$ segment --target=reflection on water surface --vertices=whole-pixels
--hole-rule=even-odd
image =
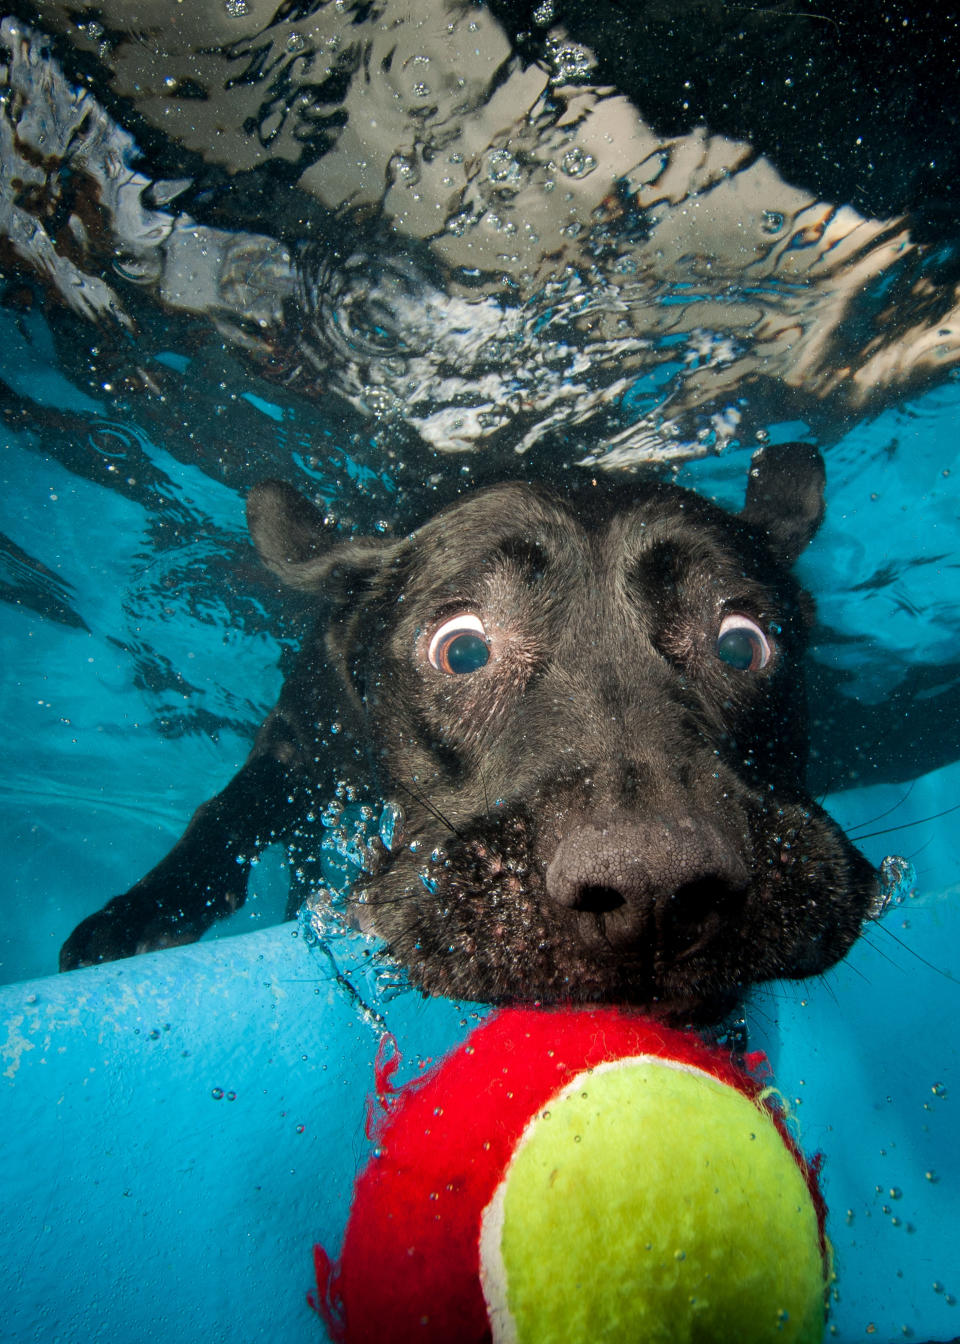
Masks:
[[[791,182],[752,144],[696,125],[678,134],[658,134],[635,101],[601,79],[612,58],[572,37],[552,2],[534,7],[520,32],[480,5],[215,2],[191,7],[115,0],[95,7],[40,4],[37,17],[67,44],[57,48],[79,85],[66,77],[46,38],[17,20],[4,21],[4,230],[9,255],[96,330],[97,350],[75,376],[88,384],[156,392],[164,384],[146,358],[158,321],[177,315],[192,321],[192,343],[225,341],[247,370],[316,401],[337,393],[369,424],[444,453],[480,448],[506,459],[546,440],[563,459],[614,468],[713,452],[754,433],[776,403],[779,415],[823,428],[941,375],[956,363],[958,348],[952,254],[931,242],[917,242],[903,217],[873,218]]]

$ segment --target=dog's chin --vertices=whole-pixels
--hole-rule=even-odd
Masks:
[[[585,956],[545,966],[519,968],[515,977],[507,974],[502,964],[485,974],[485,967],[447,967],[434,963],[409,967],[409,981],[427,995],[500,1006],[531,1005],[548,1007],[605,1004],[628,1007],[670,1025],[704,1027],[717,1024],[730,1015],[741,1003],[739,989],[715,987],[701,991],[678,985],[656,985],[630,975],[628,968],[599,965]]]
[[[575,1008],[601,1004],[641,1013],[653,1020],[669,1026],[704,1030],[717,1027],[742,1010],[742,996],[734,991],[714,994],[701,998],[694,994],[681,993],[675,997],[642,994],[634,987],[601,987],[593,997],[579,992],[566,996],[531,997],[528,991],[496,999],[471,999],[470,1002],[488,1002],[497,1007],[530,1006],[549,1008]],[[437,992],[424,988],[424,992],[433,994]],[[460,1001],[467,997],[461,994]]]

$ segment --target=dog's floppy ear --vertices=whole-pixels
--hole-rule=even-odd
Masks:
[[[266,480],[253,487],[247,498],[247,522],[253,541],[264,564],[286,584],[301,591],[337,595],[352,588],[356,581],[380,569],[398,544],[390,539],[364,538],[341,540],[316,507],[288,484],[279,480]]]
[[[764,536],[775,556],[784,564],[791,565],[816,533],[824,516],[825,469],[821,453],[811,445],[802,442],[766,446],[754,455],[749,473],[745,504],[740,517]]]

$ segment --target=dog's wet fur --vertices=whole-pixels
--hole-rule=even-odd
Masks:
[[[368,752],[370,780],[405,814],[401,832],[353,897],[357,919],[428,993],[488,1002],[606,1001],[641,1005],[672,1021],[718,1021],[755,981],[816,975],[846,955],[876,898],[877,874],[805,789],[806,725],[803,661],[813,604],[788,571],[823,517],[824,472],[820,455],[807,445],[780,445],[754,457],[744,510],[735,516],[670,483],[586,484],[565,496],[520,482],[473,490],[405,539],[337,539],[314,507],[283,482],[265,482],[249,498],[250,531],[264,562],[288,584],[315,597],[323,612],[245,766],[223,793],[199,810],[179,844],[144,880],[79,926],[61,952],[65,969],[193,938],[242,901],[246,866],[258,849],[293,831],[336,775],[334,749]]]

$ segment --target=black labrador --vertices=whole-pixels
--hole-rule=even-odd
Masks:
[[[612,1001],[640,1004],[674,1021],[718,1020],[754,981],[815,975],[846,955],[877,897],[877,873],[805,790],[806,722],[803,663],[812,604],[788,570],[823,518],[824,468],[816,449],[796,444],[765,448],[752,461],[744,510],[736,516],[670,483],[586,484],[566,498],[527,483],[502,484],[468,493],[405,539],[337,539],[314,507],[283,482],[264,482],[248,498],[249,527],[263,561],[286,583],[315,597],[323,612],[244,766],[224,791],[198,810],[177,846],[143,880],[78,926],[61,951],[65,969],[197,938],[215,919],[242,904],[249,861],[269,843],[294,835],[328,798],[344,753],[366,752],[368,777],[403,809],[402,826],[371,856],[369,877],[353,895],[355,918],[428,993],[485,1001]]]

